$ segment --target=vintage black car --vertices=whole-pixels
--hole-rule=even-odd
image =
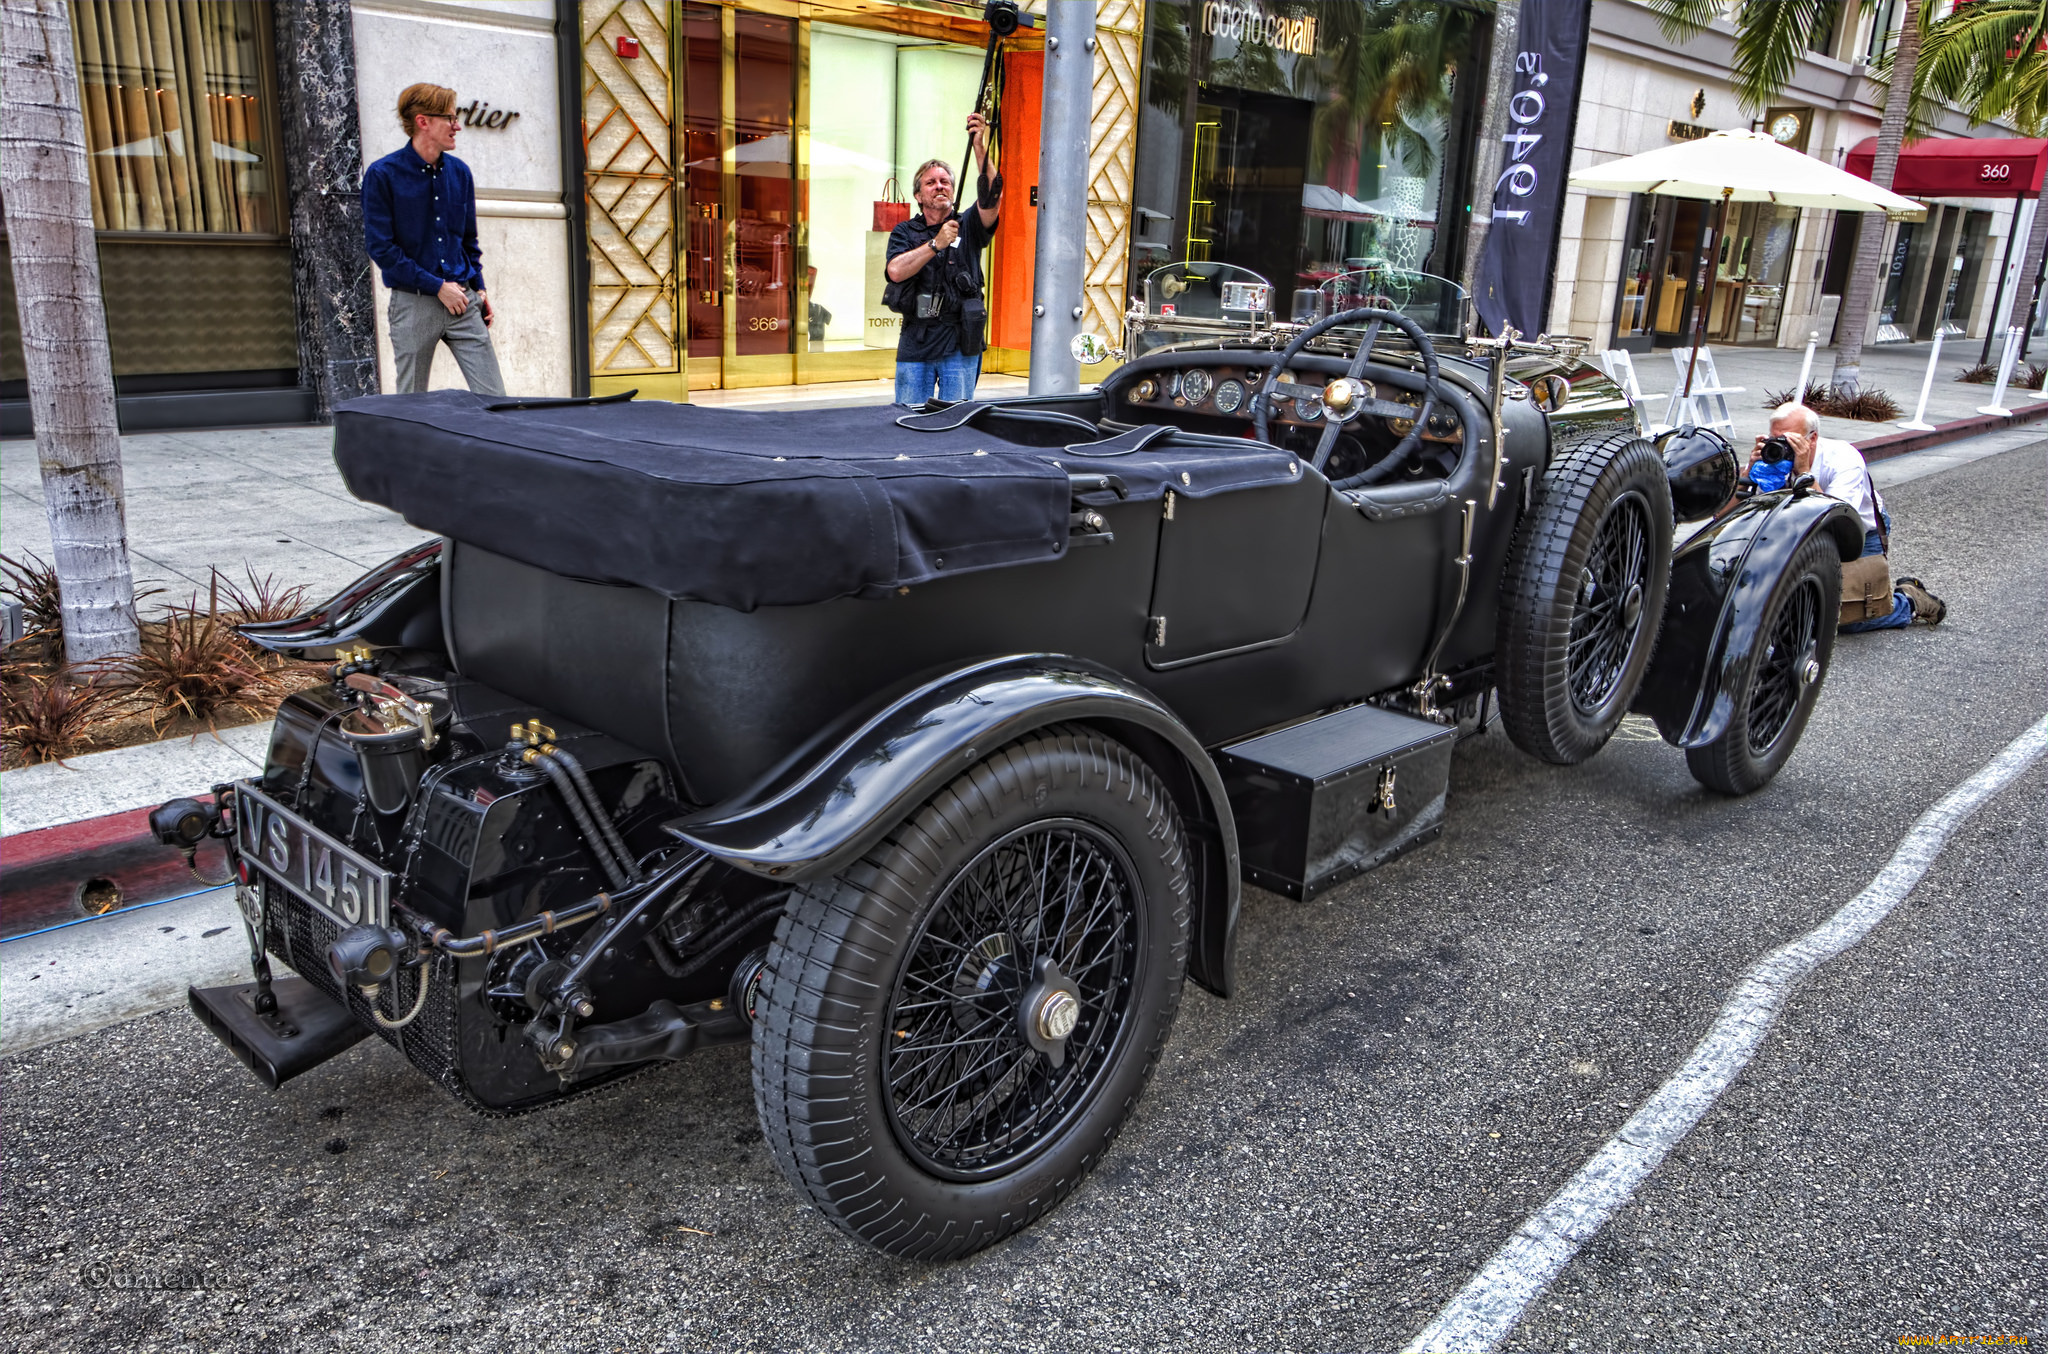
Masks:
[[[253,943],[256,982],[191,992],[192,1010],[273,1087],[374,1032],[479,1111],[525,1112],[705,1045],[749,1040],[762,1131],[788,1179],[836,1225],[889,1253],[940,1260],[990,1245],[1052,1209],[1108,1150],[1164,1047],[1186,977],[1228,996],[1241,880],[1304,899],[1438,835],[1453,744],[1497,713],[1517,746],[1557,764],[1590,758],[1631,710],[1647,713],[1707,786],[1739,794],[1767,782],[1796,745],[1829,664],[1842,560],[1862,545],[1854,513],[1800,485],[1739,500],[1672,554],[1674,525],[1720,512],[1737,486],[1733,452],[1707,434],[1683,434],[1660,451],[1625,426],[1555,447],[1548,415],[1509,369],[1539,351],[1484,343],[1443,351],[1404,313],[1355,307],[1309,324],[1265,326],[1257,343],[1145,352],[1085,392],[932,407],[753,413],[626,400],[492,400],[452,391],[359,400],[338,411],[335,456],[351,489],[441,538],[384,565],[311,614],[243,632],[273,650],[334,662],[332,683],[283,702],[263,775],[157,812],[166,842],[227,841]]]

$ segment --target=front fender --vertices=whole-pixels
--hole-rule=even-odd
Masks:
[[[333,597],[306,612],[286,620],[235,625],[235,632],[260,648],[301,659],[328,660],[343,644],[364,643],[376,648],[442,649],[444,643],[440,585],[443,541],[434,538],[372,568]]]
[[[1240,890],[1238,841],[1220,775],[1199,742],[1170,709],[1111,670],[1083,660],[1051,655],[1019,655],[987,660],[923,682],[889,700],[845,734],[755,788],[675,824],[675,835],[736,868],[786,883],[826,877],[846,868],[944,786],[982,757],[1032,731],[1057,723],[1085,723],[1119,739],[1153,767],[1174,793],[1195,851],[1192,977],[1221,996],[1229,993]]]
[[[1861,555],[1864,534],[1859,516],[1845,504],[1823,496],[1783,491],[1754,496],[1688,540],[1674,555],[1664,617],[1652,664],[1631,707],[1653,718],[1665,740],[1684,748],[1704,746],[1725,732],[1734,709],[1733,680],[1761,639],[1765,611],[1774,587],[1802,545],[1817,532],[1830,533],[1844,561]]]

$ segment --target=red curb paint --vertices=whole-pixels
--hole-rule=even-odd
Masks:
[[[183,853],[155,841],[148,828],[149,809],[141,808],[0,838],[0,937],[16,935],[83,916],[75,901],[80,885],[93,878],[111,879],[120,887],[123,907],[168,898],[202,886],[187,867]],[[223,879],[227,870],[224,847],[211,839],[197,853],[198,866],[208,879]]]

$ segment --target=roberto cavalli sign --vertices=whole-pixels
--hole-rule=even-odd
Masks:
[[[1494,186],[1490,223],[1478,272],[1474,306],[1489,331],[1497,335],[1508,325],[1528,335],[1544,328],[1586,43],[1591,0],[1524,0],[1499,173]]]
[[[1207,36],[1227,38],[1243,44],[1257,45],[1304,55],[1314,55],[1317,50],[1317,17],[1312,13],[1291,16],[1271,13],[1255,0],[1205,0],[1201,13],[1202,32]]]

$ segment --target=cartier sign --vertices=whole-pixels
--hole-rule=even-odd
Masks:
[[[455,108],[455,114],[460,117],[464,126],[492,130],[506,130],[520,116],[519,112],[492,108],[487,102],[472,100],[467,104]]]

